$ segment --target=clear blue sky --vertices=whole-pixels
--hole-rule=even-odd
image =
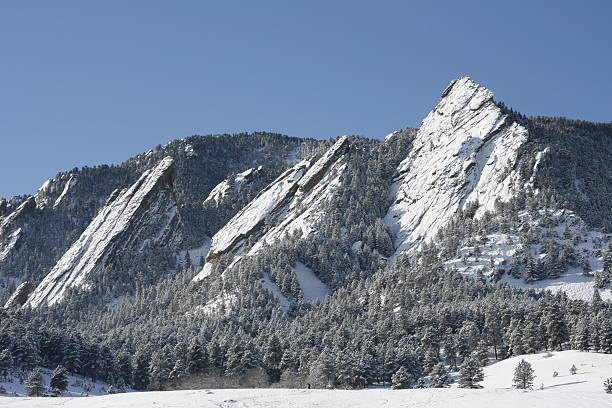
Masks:
[[[612,1],[331,1],[73,1],[17,1],[0,3],[0,197],[34,192],[46,179],[75,166],[117,163],[166,141],[195,134],[267,130],[294,136],[328,138],[343,134],[357,134],[378,138],[404,126],[418,126],[449,80],[466,74],[494,91],[497,99],[529,115],[552,115],[604,122],[612,120]]]

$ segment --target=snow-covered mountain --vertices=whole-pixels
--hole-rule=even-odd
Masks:
[[[181,220],[177,210],[177,205],[173,190],[175,175],[175,169],[172,158],[166,157],[153,170],[147,171],[127,190],[113,192],[102,209],[79,238],[62,257],[28,298],[25,305],[34,308],[44,304],[51,305],[61,300],[67,290],[73,288],[87,287],[89,279],[118,258],[125,257],[123,253],[148,246],[177,247],[181,240]]]
[[[243,256],[253,256],[265,245],[271,245],[277,240],[281,240],[284,235],[289,235],[299,230],[302,237],[308,236],[313,230],[313,224],[320,216],[321,204],[332,195],[345,166],[341,159],[349,150],[349,138],[343,135],[315,162],[302,161],[286,171],[260,192],[258,196],[239,212],[218,232],[213,236],[210,250],[207,257],[207,262],[200,273],[194,277],[194,281],[198,281],[210,275],[216,258],[224,254],[231,254],[234,264]],[[251,241],[249,248],[244,248],[247,241]]]
[[[356,388],[402,379],[411,387],[419,386],[439,365],[454,369],[471,359],[501,359],[538,351],[568,349],[612,353],[612,165],[612,125],[553,118],[525,117],[493,99],[493,93],[465,76],[451,83],[418,129],[403,128],[380,140],[347,135],[331,140],[302,139],[267,133],[187,137],[142,153],[118,165],[76,168],[52,177],[31,195],[0,199],[0,303],[0,378],[8,366],[27,373],[38,365],[51,369],[62,364],[73,373],[139,389],[211,388],[226,385],[332,386]],[[554,379],[550,387],[564,386]]]
[[[439,229],[446,224],[456,212],[478,202],[477,217],[488,211],[492,211],[497,200],[508,201],[520,186],[519,176],[515,169],[520,148],[527,140],[527,129],[515,122],[495,104],[492,92],[467,77],[463,77],[450,83],[443,93],[440,101],[424,120],[415,138],[412,150],[398,168],[398,175],[392,188],[392,204],[385,219],[395,235],[396,256],[403,253],[434,237]]]

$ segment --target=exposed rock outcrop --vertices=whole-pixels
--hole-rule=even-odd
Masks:
[[[463,209],[470,203],[478,203],[477,217],[494,208],[495,200],[506,201],[511,198],[518,187],[519,175],[515,169],[519,148],[527,141],[527,129],[509,119],[496,104],[490,91],[466,76],[450,83],[443,93],[440,101],[424,120],[417,134],[410,155],[398,166],[398,174],[391,190],[392,204],[385,219],[395,237],[396,256],[417,247],[421,243],[432,238],[458,210]]]
[[[29,297],[25,305],[34,308],[43,304],[51,305],[61,300],[66,290],[73,287],[86,287],[90,276],[98,272],[112,261],[121,252],[137,251],[146,242],[150,245],[170,245],[180,240],[180,218],[172,188],[175,177],[175,170],[172,158],[166,157],[154,168],[145,172],[132,186],[119,193],[114,193],[79,238],[61,258]]]

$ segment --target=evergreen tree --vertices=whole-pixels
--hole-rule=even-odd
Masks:
[[[460,368],[458,384],[459,388],[479,388],[481,387],[478,383],[484,379],[484,374],[480,365],[477,359],[473,357],[468,357],[463,363]]]
[[[45,388],[42,373],[36,368],[30,375],[26,381],[25,388],[27,395],[31,397],[36,397],[43,396],[45,392]]]
[[[404,389],[411,388],[412,380],[411,382],[411,377],[408,371],[405,367],[400,367],[393,375],[391,379],[393,389]]]
[[[604,383],[604,389],[606,393],[611,394],[612,394],[612,377],[608,378],[607,378]]]
[[[452,379],[445,367],[441,362],[435,366],[430,375],[431,383],[431,388],[444,388],[448,386],[452,383]]]
[[[6,379],[9,373],[12,368],[12,359],[10,353],[8,349],[6,349],[1,352],[0,353],[0,379]]]
[[[534,371],[530,363],[525,360],[521,360],[515,369],[514,373],[513,382],[515,388],[522,389],[531,389],[533,386],[534,375]]]
[[[59,394],[63,393],[66,389],[68,385],[67,371],[62,365],[58,365],[53,372],[50,381],[50,385],[51,389],[54,393]]]

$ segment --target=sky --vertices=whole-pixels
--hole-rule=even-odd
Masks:
[[[450,80],[467,74],[493,91],[497,99],[527,115],[559,116],[606,123],[612,120],[612,44],[612,1],[359,1],[231,1],[56,1],[0,2],[0,197],[33,193],[47,179],[62,171],[86,165],[118,163],[170,140],[196,134],[229,133],[266,130],[301,137],[330,138],[349,133],[380,139],[394,130],[408,126],[417,127]]]

